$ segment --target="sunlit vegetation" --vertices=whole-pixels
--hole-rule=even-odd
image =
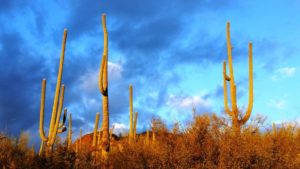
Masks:
[[[248,125],[242,127],[240,135],[237,136],[232,128],[228,119],[206,114],[208,115],[195,116],[193,120],[185,126],[177,122],[172,129],[167,129],[165,124],[160,119],[154,119],[155,127],[155,141],[152,140],[152,133],[150,130],[150,140],[147,145],[147,133],[138,133],[134,142],[128,143],[128,135],[120,138],[114,135],[111,141],[111,145],[109,163],[112,168],[219,168],[295,168],[299,168],[300,164],[300,128],[292,124],[284,124],[276,126],[266,125],[261,117],[254,118]],[[97,151],[92,148],[92,141],[93,134],[84,135],[81,144],[77,150],[75,145],[79,140],[75,141],[68,151],[67,140],[63,141],[59,136],[53,147],[55,151],[47,156],[44,154],[39,156],[28,143],[29,136],[23,133],[17,138],[13,138],[2,134],[0,138],[0,163],[3,168],[89,168],[101,167],[101,160],[91,155]]]

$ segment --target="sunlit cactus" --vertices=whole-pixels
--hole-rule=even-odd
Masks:
[[[98,125],[99,121],[100,113],[97,113],[96,115],[94,127],[93,137],[92,146],[95,147],[96,145],[97,137]]]
[[[227,44],[228,54],[229,72],[229,76],[227,75],[226,70],[226,61],[224,61],[223,66],[223,73],[224,93],[224,102],[225,112],[229,114],[231,116],[232,120],[232,124],[235,131],[235,132],[239,133],[240,131],[241,126],[245,124],[249,119],[250,117],[253,105],[253,73],[252,52],[252,44],[250,41],[249,46],[249,98],[248,107],[243,117],[240,116],[242,116],[238,109],[237,105],[236,92],[236,85],[234,79],[234,75],[232,57],[232,48],[230,40],[230,24],[228,21],[227,26]],[[228,105],[227,86],[225,81],[229,81],[230,88],[231,106],[231,111]]]
[[[134,121],[133,134],[134,139],[132,140],[136,141],[136,130],[137,124],[138,112],[136,112],[134,117]]]
[[[44,143],[45,142],[41,141],[39,152],[39,156],[41,156],[43,153],[43,151],[44,147],[43,149],[44,145]]]
[[[48,137],[45,136],[44,125],[44,115],[45,103],[46,83],[46,79],[43,79],[42,84],[41,100],[40,107],[40,118],[39,133],[41,138],[43,142],[47,143],[47,146],[51,152],[55,141],[57,133],[65,131],[64,125],[64,121],[63,121],[60,126],[59,120],[60,122],[60,117],[62,110],[64,98],[64,92],[65,88],[63,84],[61,84],[62,78],[64,59],[65,50],[67,34],[67,29],[65,29],[63,38],[61,54],[60,58],[59,69],[57,79],[56,87],[53,105],[51,118],[49,130]],[[58,129],[61,127],[61,130]]]
[[[130,120],[129,125],[129,144],[133,142],[133,95],[132,97],[133,93],[133,88],[131,84],[129,87],[129,122]]]
[[[108,35],[106,25],[106,15],[102,13],[102,24],[104,37],[104,41],[103,45],[104,45],[103,53],[100,70],[99,77],[99,89],[102,95],[102,109],[103,113],[102,132],[101,146],[102,152],[103,161],[105,165],[105,168],[108,164],[108,154],[110,150],[109,126],[109,112],[108,91],[108,74],[107,70],[108,62]]]
[[[70,112],[68,122],[69,127],[68,125],[68,135],[67,140],[68,138],[67,146],[68,144],[68,150],[72,149],[71,148],[72,140],[72,117]]]

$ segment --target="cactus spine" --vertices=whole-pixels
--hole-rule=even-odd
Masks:
[[[107,71],[108,57],[108,35],[106,25],[106,15],[102,13],[102,23],[104,38],[104,46],[103,53],[100,70],[99,77],[99,89],[102,95],[102,109],[103,113],[102,132],[103,130],[101,143],[102,155],[105,166],[106,168],[108,165],[108,154],[110,150],[109,128],[109,111],[108,92],[108,75]]]
[[[251,113],[253,105],[253,73],[252,52],[252,44],[250,41],[249,46],[249,98],[248,107],[244,116],[245,117],[239,118],[240,114],[240,113],[237,106],[236,91],[236,85],[234,81],[234,75],[232,59],[232,47],[230,41],[230,24],[228,21],[227,26],[227,44],[228,54],[229,72],[229,76],[227,75],[226,70],[226,61],[224,61],[223,66],[223,73],[224,93],[224,98],[225,112],[231,116],[232,120],[232,124],[234,129],[236,133],[240,133],[240,127],[246,123],[249,120]],[[230,111],[228,104],[227,88],[226,81],[229,81],[230,89],[230,93],[232,108]]]
[[[137,124],[138,112],[136,112],[134,118],[134,122],[133,133],[134,141],[136,141],[136,128]]]
[[[70,112],[68,122],[69,126],[68,133],[68,150],[72,149],[71,148],[72,140],[72,117]]]
[[[42,90],[40,108],[40,118],[39,133],[42,140],[42,141],[47,143],[47,147],[52,151],[52,148],[55,141],[58,130],[60,126],[59,124],[61,112],[62,111],[64,96],[64,88],[65,88],[63,84],[61,84],[62,78],[64,59],[65,50],[67,34],[67,29],[65,29],[63,38],[61,54],[60,58],[59,69],[57,79],[56,87],[53,105],[51,118],[49,130],[48,137],[45,136],[44,127],[44,113],[46,85],[46,79],[43,79],[42,84]],[[63,132],[63,129],[60,131]]]
[[[130,119],[129,126],[129,144],[131,144],[133,140],[133,95],[132,97],[133,93],[133,88],[131,84],[129,87],[129,121]]]

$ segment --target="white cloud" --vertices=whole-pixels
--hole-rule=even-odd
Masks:
[[[281,68],[277,70],[279,73],[287,77],[291,77],[295,75],[296,71],[296,68],[294,67],[283,67],[285,68]]]
[[[116,134],[121,133],[127,133],[128,131],[128,125],[126,125],[122,123],[113,123],[112,126],[114,126],[114,131],[112,132]]]
[[[171,94],[168,99],[167,101],[167,105],[176,108],[190,108],[190,109],[195,106],[195,107],[199,107],[205,109],[209,109],[211,106],[211,102],[210,104],[209,100],[204,99],[200,96],[186,96],[184,97],[180,96],[176,96],[172,94]]]
[[[90,71],[80,77],[80,85],[82,89],[88,92],[94,92],[98,87],[99,69],[97,69],[93,71]],[[110,62],[108,62],[108,74],[109,82],[121,79],[122,77],[123,68],[121,64]]]
[[[297,70],[297,68],[293,67],[282,67],[284,68],[280,68],[276,70],[274,75],[271,76],[271,79],[272,81],[276,81],[282,77],[289,78],[287,77],[292,77],[296,74]]]
[[[286,102],[283,100],[275,100],[271,99],[268,104],[269,106],[277,109],[281,110],[286,106]]]

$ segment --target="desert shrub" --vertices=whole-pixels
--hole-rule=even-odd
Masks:
[[[271,169],[297,169],[300,165],[300,130],[298,126],[292,123],[279,125],[274,128],[264,124],[266,118],[259,116],[255,118],[245,126],[243,126],[240,135],[232,131],[230,123],[228,119],[214,115],[205,114],[200,116],[194,116],[193,120],[183,127],[182,124],[176,123],[172,129],[168,130],[166,126],[161,119],[153,119],[152,123],[155,127],[156,141],[151,141],[152,134],[150,131],[150,143],[146,145],[146,132],[138,134],[137,140],[131,144],[128,144],[128,137],[116,138],[112,143],[109,161],[111,168],[124,169],[153,169],[184,169],[188,168],[231,169],[258,169],[262,168]],[[83,145],[76,154],[74,150],[68,151],[66,147],[66,143],[59,139],[55,144],[54,152],[45,157],[45,155],[39,156],[28,145],[29,136],[23,132],[18,138],[9,137],[0,133],[0,163],[2,168],[85,168],[101,168],[101,164],[100,157],[93,158],[92,152],[100,152],[92,149],[87,145]]]

